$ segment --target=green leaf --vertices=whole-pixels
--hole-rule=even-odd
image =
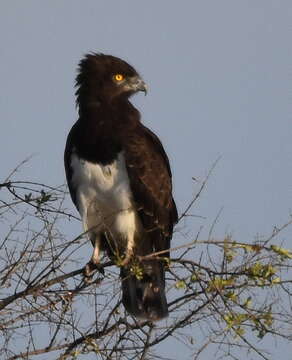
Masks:
[[[185,289],[186,288],[186,284],[185,281],[181,280],[177,282],[176,281],[175,287],[178,289]]]

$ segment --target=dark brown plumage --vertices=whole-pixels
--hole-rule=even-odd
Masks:
[[[95,248],[93,256],[87,267],[88,274],[98,262],[99,249],[106,249],[111,257],[121,254],[124,259],[121,268],[123,302],[127,310],[135,316],[155,320],[165,317],[168,313],[164,289],[165,283],[163,262],[156,258],[140,262],[143,275],[142,279],[131,272],[131,264],[138,256],[142,256],[155,252],[169,249],[174,225],[177,221],[177,211],[172,195],[171,171],[167,156],[158,137],[141,123],[139,111],[129,102],[129,97],[138,91],[146,91],[146,85],[134,68],[121,59],[112,56],[100,54],[88,54],[80,63],[76,83],[77,89],[76,93],[79,110],[79,118],[72,128],[68,136],[65,152],[65,168],[71,197],[82,217],[84,225]],[[169,256],[168,251],[161,256]]]

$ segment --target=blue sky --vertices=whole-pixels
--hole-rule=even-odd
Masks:
[[[63,150],[67,134],[77,117],[73,87],[78,61],[88,51],[100,51],[118,56],[128,61],[141,73],[150,90],[148,96],[136,96],[133,101],[142,113],[143,122],[159,135],[169,155],[173,171],[175,196],[180,212],[184,209],[213,163],[220,155],[220,159],[193,213],[207,218],[196,218],[186,226],[192,226],[191,234],[196,233],[200,225],[204,225],[206,233],[219,210],[224,207],[214,233],[219,237],[231,232],[236,240],[251,241],[258,235],[269,235],[274,227],[287,221],[292,211],[291,90],[291,31],[292,5],[290,1],[255,0],[237,1],[227,0],[215,1],[169,0],[153,1],[73,0],[27,1],[8,0],[0,3],[0,112],[1,126],[0,139],[1,179],[5,178],[9,171],[25,158],[33,154],[33,158],[17,177],[58,185],[65,181],[63,166]],[[289,227],[280,238],[291,248],[291,231]],[[280,355],[281,351],[275,346],[273,355]]]

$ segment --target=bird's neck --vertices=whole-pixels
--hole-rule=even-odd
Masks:
[[[107,102],[102,100],[98,100],[79,104],[79,111],[80,119],[85,122],[89,124],[103,126],[101,125],[110,126],[113,128],[123,126],[133,126],[137,125],[140,121],[140,115],[139,111],[135,108],[129,100],[124,98],[122,98]]]
[[[89,104],[85,107],[80,107],[80,117],[76,125],[75,132],[77,134],[76,147],[79,156],[91,162],[99,162],[103,164],[109,164],[116,159],[117,155],[123,148],[123,143],[127,142],[137,127],[141,126],[140,119],[140,115],[137,109],[128,101],[123,103],[109,104]]]

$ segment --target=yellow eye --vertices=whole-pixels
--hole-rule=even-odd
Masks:
[[[116,74],[114,77],[115,80],[118,81],[122,81],[124,78],[125,77],[121,74]]]

